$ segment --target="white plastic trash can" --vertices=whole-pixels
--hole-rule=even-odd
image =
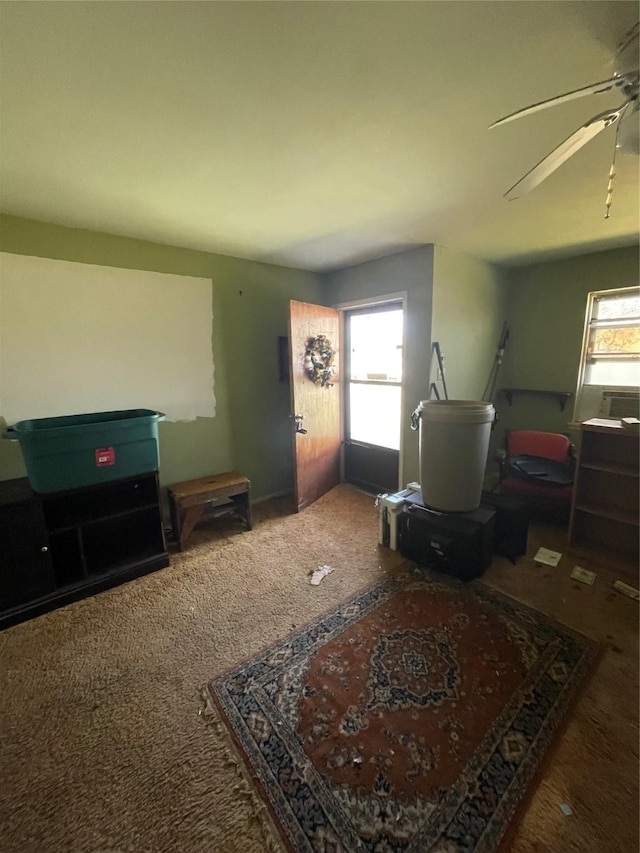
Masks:
[[[413,415],[419,419],[419,444],[420,478],[423,505],[445,512],[471,512],[480,505],[492,424],[495,418],[495,409],[490,402],[458,400],[421,401]]]

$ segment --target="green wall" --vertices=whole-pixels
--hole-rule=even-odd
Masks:
[[[638,247],[629,247],[549,262],[510,271],[507,310],[511,334],[498,387],[514,387],[575,392],[582,344],[587,294],[592,291],[638,285]],[[516,396],[510,408],[501,394],[498,398],[501,427],[512,429],[528,428],[564,432],[568,432],[573,410],[573,397],[563,413],[555,398]]]
[[[0,251],[117,267],[210,278],[213,286],[213,318],[212,341],[215,375],[216,417],[176,423],[161,422],[159,428],[162,484],[235,468],[252,479],[253,495],[259,498],[293,489],[289,386],[279,379],[277,338],[288,334],[288,303],[290,299],[323,303],[320,278],[312,273],[270,265],[8,216],[0,216]],[[25,476],[20,449],[14,442],[0,442],[0,479]]]
[[[449,399],[468,400],[481,400],[491,371],[503,323],[506,319],[506,274],[495,266],[458,253],[441,246],[436,246],[434,256],[432,340],[439,342],[444,362]],[[432,379],[435,379],[435,358],[432,367]]]
[[[504,321],[507,320],[507,277],[505,271],[485,262],[464,255],[442,246],[436,246],[434,257],[432,340],[439,342],[442,354],[449,398],[461,400],[482,400],[490,378]],[[501,443],[501,432],[495,428],[491,431],[487,469],[488,473],[497,473],[495,450]],[[436,380],[436,358],[432,362],[432,381]],[[436,382],[438,389],[442,393],[442,383]]]
[[[377,297],[402,292],[407,294],[405,321],[405,339],[406,343],[403,409],[403,427],[401,451],[401,485],[419,478],[418,434],[410,429],[411,414],[421,399],[426,399],[429,386],[429,365],[433,272],[433,246],[429,245],[354,266],[328,275],[325,280],[325,304],[336,305],[363,300],[373,300]]]
[[[292,490],[293,470],[291,447],[289,385],[279,379],[277,338],[288,334],[288,303],[290,299],[337,305],[399,292],[407,293],[405,394],[403,404],[403,448],[401,482],[419,479],[417,434],[409,429],[410,415],[420,400],[428,397],[431,340],[439,340],[446,358],[446,373],[450,398],[480,398],[489,376],[503,320],[508,319],[511,334],[497,386],[575,391],[587,292],[638,284],[638,252],[636,246],[503,271],[439,246],[424,246],[322,276],[297,270],[12,217],[0,215],[0,251],[111,266],[211,278],[213,289],[213,318],[212,341],[215,371],[216,416],[188,422],[160,423],[161,482],[165,484],[235,467],[252,479],[255,498]],[[510,408],[498,393],[495,400],[500,420],[492,442],[501,442],[504,429],[527,428],[567,431],[572,412],[571,404],[562,413],[555,398],[517,396]],[[22,457],[17,444],[0,441],[0,479],[24,476]]]

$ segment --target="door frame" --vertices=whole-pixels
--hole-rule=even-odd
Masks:
[[[401,303],[403,315],[403,342],[402,361],[401,408],[398,489],[402,488],[404,460],[404,433],[405,421],[404,416],[406,385],[406,356],[407,348],[406,344],[407,322],[407,291],[401,291],[335,304],[330,306],[340,312],[340,352],[344,354],[342,359],[343,369],[346,362],[345,339],[345,313],[355,309],[377,308],[389,303]],[[340,427],[340,476],[341,482],[345,482],[345,464],[344,459],[345,437],[345,404],[343,399],[341,408]],[[346,376],[343,371],[343,394],[346,394],[347,382]]]

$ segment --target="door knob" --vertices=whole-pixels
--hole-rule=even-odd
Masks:
[[[305,416],[301,415],[294,415],[295,428],[295,432],[301,434],[307,434],[307,430],[302,427],[302,422]]]

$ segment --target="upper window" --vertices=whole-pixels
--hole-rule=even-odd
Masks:
[[[574,421],[582,421],[594,417],[616,417],[615,410],[611,409],[610,392],[619,390],[623,399],[635,398],[640,388],[640,287],[620,289],[588,293],[585,327],[574,415]]]

